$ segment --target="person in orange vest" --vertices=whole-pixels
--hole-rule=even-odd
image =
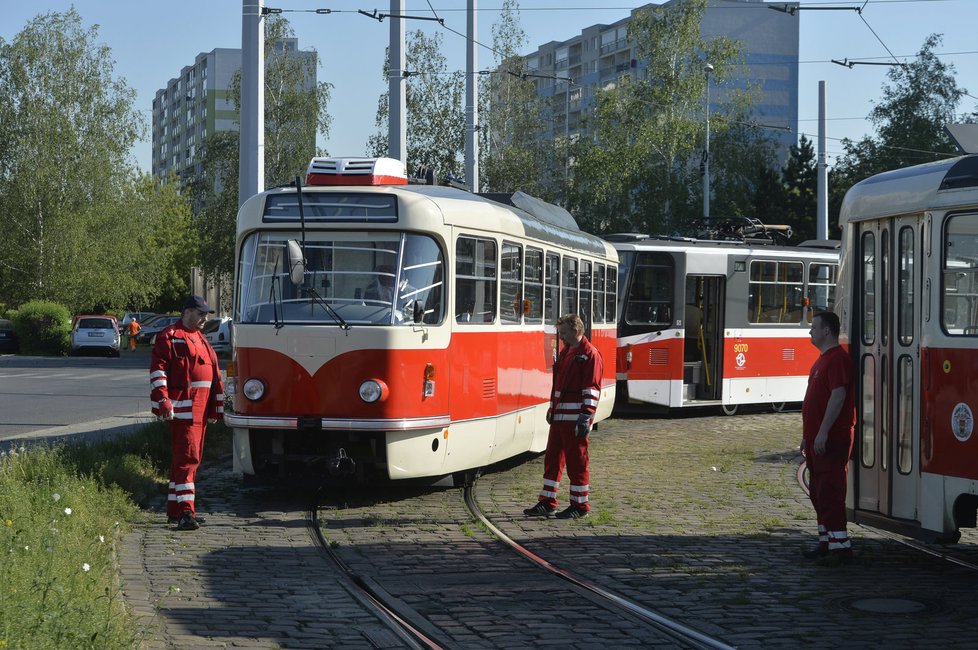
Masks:
[[[158,334],[152,350],[150,365],[151,398],[152,412],[157,418],[167,421],[171,436],[172,457],[167,507],[168,521],[182,531],[196,530],[204,520],[196,514],[195,480],[202,456],[206,425],[223,419],[224,396],[222,379],[216,354],[200,330],[209,315],[214,312],[201,296],[189,296],[183,306],[181,320],[165,328]]]
[[[537,503],[523,511],[525,515],[535,517],[555,516],[559,519],[575,519],[588,517],[590,513],[588,435],[591,430],[600,395],[603,370],[603,361],[600,353],[584,335],[584,325],[578,314],[566,314],[557,319],[556,330],[563,347],[555,362],[551,402],[546,418],[550,428],[544,460],[544,484]],[[569,507],[558,513],[557,493],[565,463],[569,480]]]
[[[129,348],[133,353],[136,349],[136,336],[141,331],[141,327],[134,317],[127,326],[127,331],[129,342]]]

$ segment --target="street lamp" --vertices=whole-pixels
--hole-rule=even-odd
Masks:
[[[703,156],[703,216],[704,220],[708,220],[710,215],[710,181],[709,158],[710,136],[709,116],[710,96],[710,74],[714,71],[714,67],[711,63],[706,63],[703,68],[706,77],[705,136],[705,148]]]

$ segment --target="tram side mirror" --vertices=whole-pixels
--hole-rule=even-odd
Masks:
[[[299,286],[303,284],[305,272],[305,262],[301,247],[296,240],[288,240],[287,244],[288,252],[289,274],[292,285]]]
[[[424,306],[420,300],[415,300],[413,304],[413,322],[417,324],[422,322],[424,314]]]

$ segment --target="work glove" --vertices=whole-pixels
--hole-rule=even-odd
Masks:
[[[546,415],[546,421],[548,425],[553,423],[552,422],[552,417],[553,413],[552,412],[552,408],[548,408]]]
[[[575,431],[576,436],[580,438],[586,438],[590,432],[591,426],[591,419],[589,415],[581,414],[577,420]]]

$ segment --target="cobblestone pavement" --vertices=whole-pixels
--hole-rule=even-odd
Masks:
[[[854,647],[877,648],[975,648],[976,573],[913,550],[858,526],[850,526],[857,557],[849,566],[827,566],[801,559],[800,550],[814,543],[814,520],[810,504],[796,482],[800,415],[785,413],[663,419],[618,419],[603,423],[591,438],[591,517],[580,522],[523,518],[522,509],[535,501],[542,476],[542,457],[487,472],[476,485],[476,500],[493,522],[517,541],[560,566],[727,643],[741,648]],[[346,588],[316,546],[305,522],[301,492],[246,490],[224,465],[203,467],[198,484],[206,525],[192,533],[176,532],[154,512],[128,537],[120,557],[126,599],[146,628],[145,648],[383,648],[403,646]],[[521,569],[502,546],[464,516],[458,489],[409,494],[400,489],[384,493],[365,492],[354,502],[323,511],[325,534],[343,558],[464,647],[664,647],[661,641],[642,637],[640,623],[613,621],[589,599],[565,591],[551,599],[548,578],[527,564]],[[978,563],[978,538],[969,531],[953,552]]]

